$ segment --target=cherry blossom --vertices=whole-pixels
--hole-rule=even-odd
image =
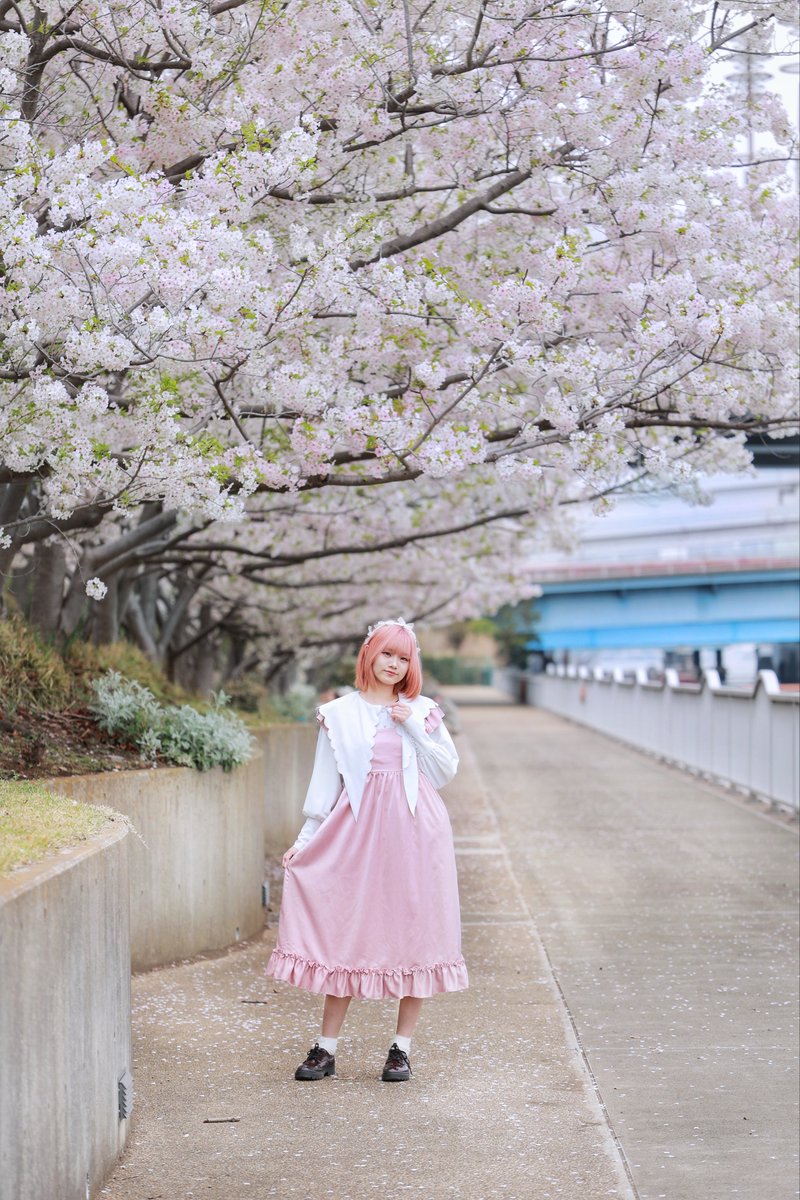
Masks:
[[[52,632],[84,628],[100,641],[124,629],[157,658],[180,665],[216,641],[230,646],[234,673],[253,659],[279,665],[296,652],[318,653],[391,609],[428,622],[471,616],[534,593],[537,548],[570,542],[570,507],[589,499],[600,513],[618,489],[662,485],[698,497],[704,472],[747,470],[746,436],[791,433],[796,427],[795,132],[778,97],[760,83],[745,106],[716,64],[733,50],[781,52],[794,5],[650,0],[534,8],[517,0],[423,0],[276,4],[252,0],[0,1],[0,318],[0,568],[31,611],[31,577],[52,597],[35,618]]]
[[[85,589],[86,595],[91,598],[99,601],[104,599],[108,591],[107,587],[100,579],[96,577],[87,581]]]

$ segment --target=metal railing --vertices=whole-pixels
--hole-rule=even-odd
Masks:
[[[527,702],[647,751],[664,760],[788,810],[800,810],[800,692],[783,690],[774,671],[762,670],[751,687],[725,687],[716,670],[704,670],[698,683],[682,683],[673,669],[666,669],[663,680],[649,679],[645,671],[629,672],[550,666],[545,674],[525,675],[523,689]],[[512,695],[520,696],[519,674],[515,683],[511,672],[497,673],[495,683]]]

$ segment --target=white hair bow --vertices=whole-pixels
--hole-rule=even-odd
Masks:
[[[372,636],[379,628],[391,625],[395,625],[403,628],[409,631],[414,637],[415,645],[419,648],[414,629],[413,623],[408,623],[402,618],[383,620],[369,626],[367,634],[364,640],[365,646]]]

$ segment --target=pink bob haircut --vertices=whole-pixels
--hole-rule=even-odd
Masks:
[[[357,658],[355,677],[356,687],[363,692],[369,690],[375,683],[373,668],[375,662],[381,652],[387,650],[408,658],[408,670],[404,679],[398,682],[394,689],[396,694],[402,693],[409,699],[414,699],[420,694],[422,686],[422,671],[420,657],[413,632],[399,625],[389,624],[375,630],[368,642],[362,644]]]

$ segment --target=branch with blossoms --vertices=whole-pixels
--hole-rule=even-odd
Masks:
[[[568,512],[582,501],[609,497],[644,477],[691,495],[706,472],[746,467],[745,434],[786,434],[796,427],[794,200],[786,165],[797,139],[775,95],[756,90],[747,106],[710,71],[746,33],[749,50],[767,49],[787,4],[724,11],[687,0],[659,10],[611,11],[593,0],[572,9],[450,0],[277,6],[233,0],[50,5],[45,23],[30,0],[0,1],[0,305],[0,570],[19,603],[33,614],[30,580],[40,583],[51,633],[130,637],[182,673],[228,649],[238,671],[257,653],[286,663],[292,636],[308,651],[356,628],[371,603],[446,621],[531,593],[530,561],[544,544],[568,540]],[[746,174],[736,168],[748,136],[760,145]]]

